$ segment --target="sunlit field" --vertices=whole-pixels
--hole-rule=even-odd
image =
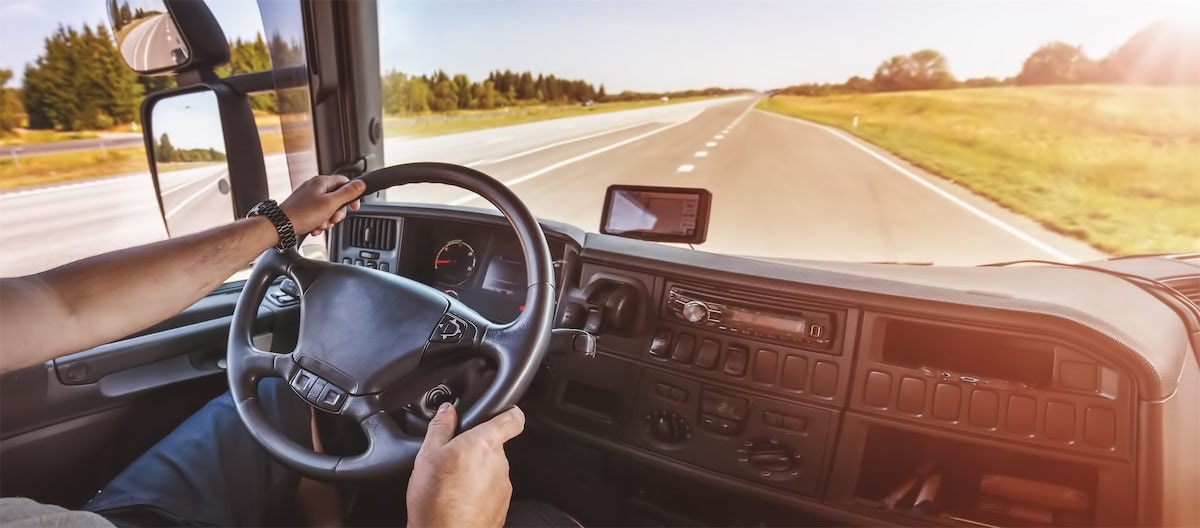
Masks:
[[[814,97],[780,96],[763,99],[759,108],[843,128],[921,167],[959,183],[1053,229],[1088,242],[1099,249],[1117,254],[1200,250],[1200,87],[1163,88],[1119,86],[1055,86],[1051,87],[1012,87]],[[858,128],[851,127],[854,113],[859,112]]]

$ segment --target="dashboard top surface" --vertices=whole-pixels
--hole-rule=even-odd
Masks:
[[[586,232],[574,226],[548,221],[541,222],[549,240],[579,248],[583,261],[629,270],[775,294],[794,295],[897,311],[930,311],[984,319],[1002,312],[1027,318],[1029,323],[1061,333],[1089,329],[1102,347],[1121,352],[1111,359],[1127,366],[1136,378],[1141,399],[1161,399],[1173,393],[1189,351],[1186,330],[1178,315],[1156,298],[1124,280],[1095,271],[1049,266],[987,267],[942,267],[818,261],[783,262],[710,253]],[[495,211],[463,207],[398,204],[365,204],[358,214],[436,219],[507,228],[507,221]]]

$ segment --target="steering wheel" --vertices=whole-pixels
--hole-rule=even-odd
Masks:
[[[513,406],[527,390],[546,352],[553,323],[554,293],[551,257],[545,236],[535,217],[508,187],[486,174],[466,167],[441,163],[412,163],[375,170],[360,177],[367,185],[363,195],[410,183],[442,183],[472,191],[499,208],[515,230],[526,263],[528,287],[523,310],[510,324],[495,324],[462,303],[429,286],[398,275],[351,265],[306,259],[294,250],[282,253],[270,248],[253,268],[235,308],[229,336],[227,365],[230,388],[239,416],[253,437],[280,462],[307,477],[325,480],[367,479],[383,476],[410,468],[424,439],[405,434],[383,407],[380,394],[390,387],[457,354],[471,353],[488,358],[497,368],[492,382],[468,410],[459,409],[461,429],[468,429]],[[257,383],[265,377],[282,377],[296,394],[316,409],[348,417],[360,425],[369,444],[361,455],[342,457],[316,453],[293,442],[267,422],[257,392]],[[286,275],[299,285],[301,314],[298,341],[290,355],[261,351],[252,344],[252,327],[265,292],[278,275]]]

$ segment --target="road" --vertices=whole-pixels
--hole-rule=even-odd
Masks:
[[[177,64],[171,51],[183,48],[169,15],[164,13],[150,16],[128,31],[119,46],[125,60],[135,71],[159,70]]]
[[[753,109],[753,98],[740,97],[570,118],[428,138],[385,140],[385,158],[389,164],[423,160],[447,161],[475,167],[509,184],[537,215],[597,231],[605,187],[615,183],[704,187],[714,192],[708,241],[696,249],[769,258],[917,262],[964,265],[1029,258],[1080,261],[1104,256],[1084,244],[1061,236],[938,177],[931,176],[841,132]],[[0,276],[33,272],[75,258],[165,237],[150,181],[145,175],[127,175],[115,178],[0,195]],[[223,167],[210,167],[163,174],[164,207],[174,232],[188,231],[229,219],[228,202],[218,189]],[[418,185],[388,190],[388,200],[487,205],[461,190],[444,186]],[[273,197],[285,196],[289,182],[283,155],[267,157]]]

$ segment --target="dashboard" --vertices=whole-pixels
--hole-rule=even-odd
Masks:
[[[945,268],[818,262],[783,263],[719,255],[584,232],[572,226],[543,221],[556,265],[558,327],[584,329],[599,337],[596,358],[553,353],[523,405],[535,427],[688,478],[853,524],[982,526],[1200,525],[1200,492],[1200,453],[1191,442],[1200,431],[1200,369],[1179,316],[1163,303],[1123,280],[1090,271],[1049,267]],[[367,204],[339,228],[334,240],[335,259],[406,275],[454,295],[493,320],[508,321],[522,309],[524,266],[512,229],[495,212],[453,207]],[[1200,265],[1195,262],[1150,259],[1103,264],[1129,272],[1200,283]]]

